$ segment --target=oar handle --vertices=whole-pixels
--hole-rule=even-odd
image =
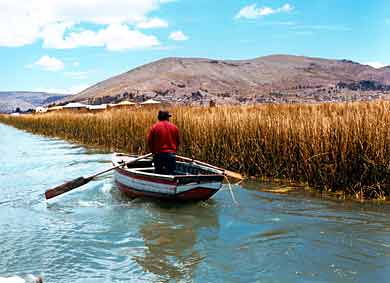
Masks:
[[[201,165],[207,166],[211,168],[219,170],[224,172],[225,175],[238,179],[243,180],[244,178],[242,175],[236,172],[230,171],[226,169],[215,166],[201,161],[189,158],[178,155],[175,156],[185,161],[189,161],[197,163]]]
[[[108,172],[112,170],[117,168],[122,167],[140,160],[151,156],[153,155],[152,153],[148,153],[148,154],[141,156],[138,157],[127,162],[119,164],[120,165],[114,166],[112,167],[99,172],[89,177],[90,178],[94,178],[98,176]]]
[[[189,161],[197,163],[201,165],[204,165],[208,167],[222,171],[226,171],[226,169],[221,168],[201,161],[186,157],[178,155],[175,156],[185,161]]]
[[[88,177],[79,177],[71,181],[65,183],[56,187],[45,192],[45,195],[46,199],[49,199],[57,196],[86,184],[96,177],[119,167],[120,167],[133,163],[137,161],[148,157],[152,155],[152,153],[151,153],[144,155],[131,160],[125,163],[120,164],[104,170],[97,173]]]

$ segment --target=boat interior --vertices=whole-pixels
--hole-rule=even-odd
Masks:
[[[195,163],[190,162],[176,161],[176,167],[174,175],[186,175],[184,176],[193,175],[209,175],[222,174],[222,171]],[[154,174],[154,167],[152,158],[146,158],[127,165],[126,164],[126,168],[131,169],[134,171]],[[126,162],[130,161],[134,157],[128,156],[116,156],[117,160],[116,160],[119,165],[122,162]]]

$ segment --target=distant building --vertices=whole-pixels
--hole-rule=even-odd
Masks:
[[[77,103],[69,103],[63,106],[63,110],[67,111],[78,112],[88,112],[88,110],[87,105],[81,103],[75,102]]]
[[[35,109],[35,113],[46,113],[48,110],[48,108],[46,107],[36,107]]]
[[[153,100],[154,99],[150,99],[148,100],[147,100],[141,103],[140,104],[141,107],[158,107],[162,105],[163,104],[159,101]]]
[[[136,106],[137,104],[135,102],[127,101],[122,101],[122,102],[115,104],[109,104],[109,107],[113,109],[130,109]]]
[[[62,111],[63,110],[63,106],[52,106],[54,107],[50,107],[47,109],[47,113],[48,112]]]
[[[100,105],[88,105],[87,107],[89,111],[93,113],[102,112],[106,111],[108,109],[107,104],[102,104]]]

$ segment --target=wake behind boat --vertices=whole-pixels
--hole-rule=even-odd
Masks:
[[[176,168],[173,175],[168,175],[156,174],[153,162],[151,157],[144,158],[135,162],[129,163],[129,162],[139,157],[118,153],[114,153],[112,159],[113,165],[120,167],[115,168],[114,179],[121,191],[130,197],[139,197],[143,196],[174,200],[183,200],[190,201],[207,200],[212,196],[221,188],[224,177],[224,171],[214,168],[214,166],[184,158],[182,160],[179,158],[176,163]],[[127,165],[121,166],[122,163]]]

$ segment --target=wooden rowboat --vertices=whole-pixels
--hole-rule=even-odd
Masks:
[[[175,174],[173,175],[164,175],[154,173],[152,158],[148,157],[137,161],[126,166],[115,168],[114,178],[116,183],[121,191],[130,197],[151,197],[174,200],[183,200],[190,201],[207,200],[212,196],[221,188],[224,177],[224,171],[217,169],[212,166],[208,166],[204,163],[200,164],[195,161],[183,161],[177,160]],[[122,163],[126,163],[138,157],[118,153],[114,153],[112,159],[113,166],[117,166]]]

